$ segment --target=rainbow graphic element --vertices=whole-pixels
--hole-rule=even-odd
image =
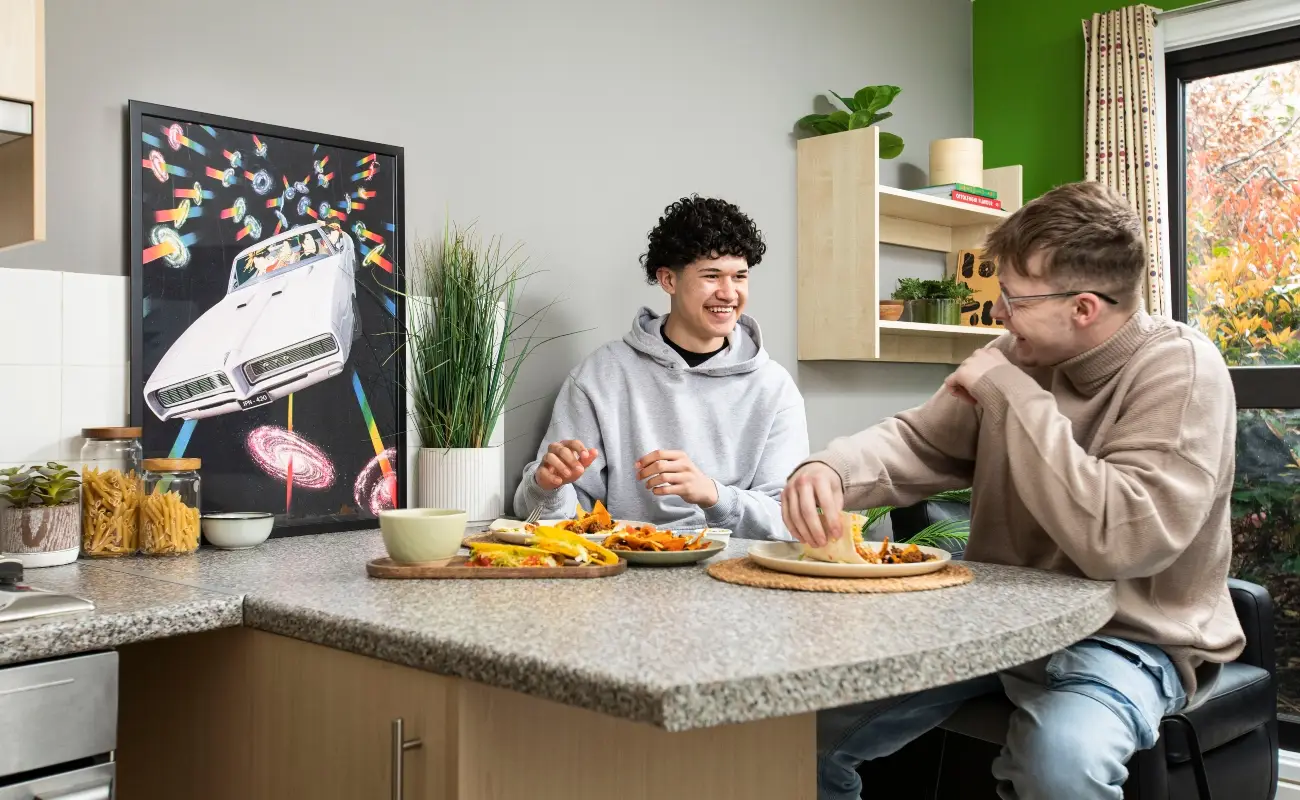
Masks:
[[[214,129],[210,126],[206,125],[199,126],[211,137],[215,139],[216,137],[216,133]]]
[[[354,194],[357,198],[365,200],[373,198],[377,196],[377,192],[367,190],[363,188],[358,188]]]
[[[262,227],[260,222],[251,215],[247,215],[244,219],[244,225],[236,235],[237,242],[250,235],[253,239],[259,239],[262,233]]]
[[[190,258],[189,248],[199,239],[196,233],[181,235],[175,230],[164,225],[159,225],[150,231],[151,246],[143,250],[142,263],[146,264],[161,258],[165,259],[165,264],[176,269],[185,266]]]
[[[377,159],[377,154],[372,153],[355,162],[355,166],[361,167]]]
[[[366,168],[359,172],[355,173],[350,177],[353,182],[364,180],[369,182],[379,170],[379,161],[372,161]]]
[[[206,148],[200,144],[190,139],[185,135],[183,127],[179,123],[175,123],[162,129],[169,145],[173,151],[179,150],[181,146],[187,147],[201,155],[206,155]]]
[[[232,152],[227,150],[223,150],[223,156],[229,161],[231,168],[240,168],[242,161],[242,154],[237,150]]]
[[[380,243],[384,243],[384,237],[367,229],[363,221],[357,221],[352,228],[353,233],[360,239],[366,239],[373,242]]]
[[[169,458],[179,458],[183,457],[195,427],[197,423],[197,419],[189,419],[184,421],[168,455]]]
[[[253,134],[252,139],[255,149],[255,154],[260,158],[265,158],[267,154],[267,145],[260,140],[258,136],[254,135]]]
[[[142,132],[141,137],[143,142],[154,148],[158,148],[162,147],[162,141],[156,136],[147,132]]]
[[[392,298],[386,296],[384,299],[384,306],[390,315],[396,317],[397,313],[396,304]]]
[[[354,201],[351,197],[348,197],[338,203],[339,208],[346,212],[351,212],[357,210],[361,210],[365,209],[365,204]]]
[[[242,221],[246,212],[247,208],[246,202],[243,197],[237,197],[232,206],[222,210],[219,215],[221,219],[232,219],[237,223]]]
[[[215,196],[213,192],[204,189],[196,182],[192,189],[175,189],[173,192],[173,197],[179,199],[183,198],[190,200],[196,205],[201,205],[203,200],[210,200]],[[198,214],[194,214],[191,216],[198,216]]]
[[[205,172],[208,177],[219,180],[223,186],[228,187],[234,185],[238,180],[238,176],[233,168],[222,170],[211,167],[206,167]]]
[[[358,375],[354,369],[352,373],[352,384],[376,455],[373,463],[377,462],[380,474],[378,481],[368,487],[363,487],[362,477],[371,472],[371,463],[359,474],[355,493],[358,503],[369,508],[373,514],[377,515],[379,509],[384,507],[384,500],[391,508],[396,496],[396,475],[391,462],[395,454],[395,448],[385,449]],[[369,487],[369,492],[362,490]]]
[[[202,216],[202,209],[192,204],[190,198],[183,198],[177,208],[168,210],[160,210],[155,212],[155,222],[172,222],[177,229],[181,228],[186,220]],[[176,190],[180,191],[190,191],[188,190]]]
[[[285,204],[285,194],[280,196],[266,200],[265,204],[267,208],[282,208]]]
[[[386,246],[383,242],[371,248],[363,244],[360,248],[363,255],[362,266],[378,266],[389,273],[393,273],[393,263],[382,256]]]
[[[142,167],[150,170],[160,182],[167,182],[170,176],[186,177],[190,174],[182,167],[168,164],[160,150],[154,149],[142,160]]]
[[[393,468],[388,458],[383,457],[385,450],[373,415],[358,375],[354,368],[352,375],[352,385],[376,455],[380,457],[380,467],[385,476],[393,474]]]
[[[290,226],[287,219],[281,211],[277,210],[273,212],[276,216],[277,220],[273,235],[277,235],[283,230],[288,229]]]

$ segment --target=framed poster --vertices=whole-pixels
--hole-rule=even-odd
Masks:
[[[404,316],[402,148],[132,101],[129,105],[129,253],[132,288],[131,421],[142,428],[145,457],[200,457],[203,512],[257,511],[275,514],[274,537],[373,527],[379,510],[404,505],[403,484],[396,472],[405,465],[404,358],[398,357]]]

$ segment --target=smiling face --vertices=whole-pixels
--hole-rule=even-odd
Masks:
[[[659,285],[671,296],[668,336],[680,346],[695,352],[710,352],[719,348],[735,327],[747,304],[749,264],[738,256],[699,259],[678,270],[663,267],[658,270]]]
[[[1015,338],[1013,352],[1017,362],[1026,367],[1052,366],[1072,358],[1100,343],[1116,330],[1129,313],[1083,289],[1072,290],[1042,278],[1044,256],[1037,252],[1027,260],[1026,275],[1013,270],[998,270],[1002,293],[992,312]]]

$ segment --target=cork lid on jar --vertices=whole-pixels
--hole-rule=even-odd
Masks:
[[[146,458],[142,463],[143,468],[150,472],[179,472],[200,470],[201,460],[197,458]]]
[[[82,429],[82,437],[87,439],[112,440],[139,439],[142,435],[142,427],[92,427]]]

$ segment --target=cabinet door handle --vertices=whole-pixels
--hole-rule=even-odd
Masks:
[[[35,796],[35,800],[108,800],[111,796],[111,783],[69,792],[61,792],[53,794],[42,793]]]
[[[396,717],[391,724],[391,800],[403,800],[404,772],[404,752],[422,747],[422,740],[418,738],[407,740],[404,735],[404,720]]]

